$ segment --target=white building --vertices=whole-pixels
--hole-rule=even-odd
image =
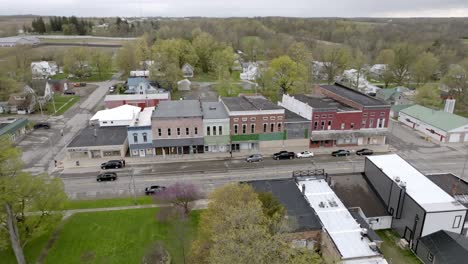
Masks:
[[[150,75],[150,71],[148,70],[137,70],[133,71],[130,71],[130,77],[143,77],[148,78]]]
[[[414,105],[404,109],[399,112],[398,120],[402,123],[422,133],[428,137],[434,139],[435,141],[447,143],[459,143],[468,142],[468,119],[454,114],[439,110],[435,110],[419,105]]]
[[[441,230],[445,230],[460,234],[467,228],[466,219],[467,209],[460,203],[411,165],[399,156],[395,154],[388,155],[370,156],[366,157],[364,172],[369,182],[380,197],[389,214],[393,216],[392,229],[399,233],[401,237],[407,240],[411,249],[416,250],[418,246],[418,239],[422,237]]]
[[[240,73],[240,78],[241,80],[245,80],[254,81],[256,78],[258,74],[258,64],[256,63],[248,63],[245,65],[243,65],[243,71],[244,72]]]
[[[179,92],[180,91],[190,91],[191,89],[191,83],[188,79],[184,79],[182,80],[181,80],[177,82]]]
[[[387,263],[378,249],[376,243],[371,240],[367,235],[367,231],[360,226],[342,202],[324,179],[318,178],[305,178],[296,180],[299,189],[303,194],[320,219],[321,223],[323,224],[324,232],[322,244],[333,244],[334,246],[327,246],[325,251],[329,252],[336,248],[335,257],[339,257],[342,263],[369,263],[382,264]],[[329,256],[325,255],[325,257],[332,259],[333,255]],[[334,243],[328,243],[329,239]]]
[[[36,37],[28,36],[13,36],[15,37],[10,37],[0,38],[0,47],[13,47],[19,45],[36,45],[40,43],[40,39]]]
[[[377,79],[383,78],[382,77],[387,68],[387,64],[375,64],[370,67],[368,72],[369,72],[370,77]]]
[[[375,95],[380,88],[368,82],[364,70],[359,71],[355,69],[348,69],[350,70],[345,70],[341,76],[337,78],[337,81],[344,83],[349,86],[360,91],[361,92],[367,94],[371,94]],[[359,74],[359,79],[358,77]]]
[[[90,120],[91,123],[98,123],[100,127],[119,126],[127,126],[131,125],[139,114],[142,108],[136,106],[128,105],[123,105],[115,108],[98,111]]]
[[[31,62],[31,70],[33,78],[41,78],[45,79],[49,77],[49,76],[53,76],[57,74],[58,72],[58,67],[55,61],[40,61],[38,62]]]
[[[183,77],[186,78],[192,78],[194,75],[194,70],[193,66],[187,63],[186,63],[182,66],[181,70],[183,74]]]

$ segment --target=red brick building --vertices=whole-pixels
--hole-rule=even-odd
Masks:
[[[108,95],[105,98],[105,106],[109,109],[117,107],[125,104],[142,107],[142,109],[146,107],[154,107],[158,105],[160,101],[170,101],[170,92],[165,93],[147,94],[130,94]]]

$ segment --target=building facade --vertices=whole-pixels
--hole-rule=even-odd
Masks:
[[[147,107],[141,112],[139,114],[127,128],[128,140],[130,155],[132,157],[141,157],[154,156],[155,154],[152,137],[151,121],[151,117],[155,107]]]
[[[230,120],[228,115],[224,106],[221,102],[202,102],[203,118],[203,132],[204,138],[205,152],[225,152],[230,151]]]
[[[152,130],[153,142],[155,149],[157,155],[175,155],[204,153],[203,125],[201,103],[197,100],[182,100],[180,101],[165,101],[160,103],[153,113],[152,118]]]
[[[158,105],[162,101],[169,101],[171,98],[169,92],[161,92],[163,93],[149,94],[143,94],[145,95],[137,94],[130,94],[108,95],[105,97],[104,101],[106,108],[114,108],[122,105],[129,104],[127,105],[137,106],[141,108],[150,107],[154,107]]]

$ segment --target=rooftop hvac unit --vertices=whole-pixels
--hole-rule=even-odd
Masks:
[[[396,176],[394,180],[395,180],[395,182],[399,183],[400,181],[400,177]]]
[[[402,181],[399,183],[399,186],[402,188],[406,188],[406,184],[407,186],[406,182]]]
[[[370,249],[374,251],[377,251],[377,244],[374,242],[369,242],[368,244]]]
[[[368,232],[369,231],[365,228],[362,228],[361,231],[361,236],[367,236]]]

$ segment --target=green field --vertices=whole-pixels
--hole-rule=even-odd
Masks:
[[[49,114],[54,115],[61,115],[67,111],[70,108],[77,102],[79,101],[80,97],[81,96],[67,95],[54,95],[54,100],[49,101],[45,107],[44,107],[43,111],[45,111]],[[55,114],[54,107],[54,103],[55,105],[55,110],[57,111]]]
[[[396,243],[400,236],[395,232],[391,230],[377,230],[376,232],[384,242],[382,244],[380,248],[384,255],[384,256],[389,263],[400,264],[419,264],[421,263],[417,257],[408,249],[401,249]]]
[[[135,205],[133,197],[127,197],[123,198],[102,199],[92,200],[69,200],[65,205],[65,210],[78,209],[102,208],[111,207],[130,206]],[[153,204],[154,202],[151,196],[138,196],[137,199],[137,205]]]
[[[101,44],[118,45],[122,45],[128,42],[130,40],[122,40],[108,39],[88,38],[68,38],[62,39],[52,38],[42,37],[40,38],[42,43],[70,43],[91,44]]]

